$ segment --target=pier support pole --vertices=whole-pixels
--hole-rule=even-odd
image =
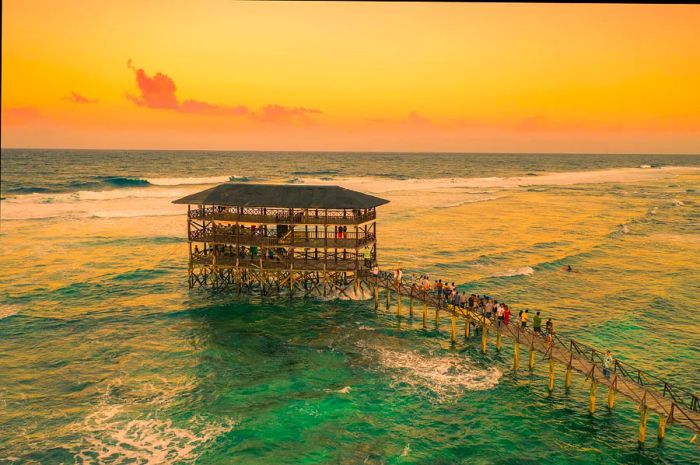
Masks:
[[[597,382],[593,377],[591,380],[591,386],[589,402],[589,410],[591,414],[594,414],[596,410],[596,400],[597,386]]]
[[[535,365],[535,353],[534,346],[531,342],[529,353],[529,360],[528,365],[530,370],[533,370]]]
[[[566,368],[565,375],[565,388],[568,390],[571,386],[571,373],[572,369],[570,364],[568,364]]]
[[[553,391],[554,387],[555,374],[554,371],[554,361],[550,356],[549,363],[549,379],[548,390],[550,394]]]
[[[519,361],[519,342],[516,341],[514,344],[514,362],[513,367],[514,371],[518,371]]]
[[[496,347],[498,352],[500,352],[502,347],[502,337],[500,325],[497,330]]]
[[[386,309],[388,310],[390,307],[390,292],[389,288],[387,288],[386,293]]]
[[[423,312],[423,329],[427,329],[427,320],[428,308],[427,303],[424,303]]]
[[[413,295],[411,294],[409,302],[409,316],[412,318],[414,314],[414,308],[413,299]]]
[[[612,411],[614,407],[615,403],[616,392],[615,388],[616,380],[615,378],[608,388],[607,405],[608,409]]]
[[[465,320],[465,339],[468,339],[470,336],[471,328],[471,324],[469,320]]]
[[[378,287],[375,286],[374,292],[375,298],[375,311],[377,311],[379,307],[379,292]]]
[[[667,418],[665,415],[661,415],[659,418],[658,435],[658,441],[661,442],[664,440],[665,436],[667,422]]]
[[[452,314],[451,325],[451,340],[452,344],[456,344],[456,315]]]
[[[402,298],[400,288],[398,288],[397,293],[397,315],[400,316],[401,316],[402,308]]]
[[[439,313],[439,309],[437,306],[435,309],[435,325],[439,330],[439,317],[440,319]]]
[[[648,415],[648,408],[646,404],[646,393],[640,406],[640,415],[639,438],[639,443],[644,444],[646,440],[647,423]]]
[[[487,350],[487,337],[488,329],[485,325],[483,326],[482,327],[482,353],[486,354]]]

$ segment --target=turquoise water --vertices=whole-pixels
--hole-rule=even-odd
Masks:
[[[241,299],[186,290],[186,224],[182,209],[169,201],[224,178],[273,182],[335,183],[373,193],[392,202],[379,210],[379,261],[456,282],[461,289],[492,294],[519,308],[538,309],[555,320],[559,333],[612,351],[621,359],[699,392],[700,388],[700,319],[696,307],[700,296],[699,157],[640,156],[365,154],[316,154],[306,162],[288,154],[202,154],[175,153],[2,151],[0,305],[0,463],[196,463],[200,464],[343,463],[700,463],[700,452],[689,431],[672,426],[662,446],[655,442],[656,415],[650,415],[647,447],[636,445],[638,418],[634,405],[620,398],[612,415],[604,407],[605,389],[600,390],[598,413],[587,414],[588,383],[576,375],[569,393],[563,389],[563,368],[557,367],[556,389],[547,396],[545,363],[539,361],[534,371],[511,372],[512,346],[506,343],[502,353],[479,354],[479,338],[449,344],[449,319],[422,331],[420,318],[396,317],[396,307],[375,312],[373,302],[298,300],[252,297]],[[579,273],[561,273],[563,264],[571,264]]]

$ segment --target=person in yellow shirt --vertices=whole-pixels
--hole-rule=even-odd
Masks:
[[[528,315],[528,311],[527,308],[521,316],[521,325],[524,329],[525,328],[527,327]]]

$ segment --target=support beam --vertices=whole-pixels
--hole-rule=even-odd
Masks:
[[[423,329],[427,329],[427,320],[428,308],[427,303],[424,303],[423,312],[423,319],[422,323]]]
[[[528,365],[530,370],[533,370],[535,365],[535,352],[534,345],[531,343],[529,351],[529,360]]]
[[[375,311],[377,311],[379,307],[379,293],[378,286],[375,286],[374,290],[375,302]]]
[[[488,329],[485,325],[481,327],[482,331],[481,351],[485,354],[487,351],[487,339]]]
[[[451,318],[451,340],[452,344],[456,344],[456,316],[454,313]]]
[[[470,336],[471,328],[471,324],[469,320],[467,318],[465,321],[465,339],[468,339]]]
[[[593,377],[591,380],[591,387],[589,401],[589,410],[591,414],[594,414],[596,410],[596,400],[597,386],[597,382]]]
[[[608,387],[607,405],[608,409],[612,411],[614,408],[615,403],[616,391],[615,386],[616,380],[613,380],[613,381]]]
[[[658,434],[658,441],[661,442],[663,441],[665,437],[667,421],[667,417],[664,415],[660,415],[659,417]]]
[[[565,388],[568,390],[571,386],[571,376],[572,368],[570,364],[566,366],[565,377]]]
[[[554,361],[555,360],[550,357],[549,362],[549,377],[548,390],[550,393],[553,391],[554,387],[555,374],[554,369]]]
[[[519,365],[519,342],[516,341],[514,344],[514,355],[513,370],[517,372]]]
[[[646,398],[644,398],[640,407],[640,417],[639,436],[638,440],[640,444],[644,444],[646,440],[647,425],[648,415],[648,408],[646,404]]]
[[[497,330],[496,347],[498,352],[501,352],[502,344],[502,337],[500,325]]]

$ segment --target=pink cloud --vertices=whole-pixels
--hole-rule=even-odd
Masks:
[[[183,113],[221,116],[230,115],[243,115],[248,114],[248,109],[244,106],[231,106],[215,104],[191,99],[180,102],[176,95],[176,86],[172,78],[162,73],[158,72],[150,78],[143,69],[133,67],[132,60],[128,60],[127,66],[134,71],[139,92],[137,96],[127,93],[127,98],[139,106],[156,109],[167,109]]]
[[[246,115],[250,111],[243,105],[232,107],[233,106],[215,105],[208,103],[190,99],[182,102],[178,110],[185,113],[192,113],[212,115]]]
[[[159,72],[150,77],[142,68],[136,68],[129,59],[126,65],[134,72],[138,91],[137,95],[127,93],[126,97],[135,104],[142,107],[156,109],[165,109],[183,113],[217,116],[246,116],[267,123],[285,124],[298,123],[307,123],[311,121],[310,115],[323,113],[317,109],[302,107],[290,107],[277,104],[270,104],[263,107],[260,111],[254,112],[244,105],[238,105],[234,106],[210,103],[194,99],[179,100],[176,94],[177,88],[172,78]]]
[[[90,99],[78,93],[73,91],[70,95],[66,97],[66,100],[70,101],[74,103],[83,104],[89,104],[96,103],[99,101],[96,99]]]
[[[318,114],[322,113],[320,110],[316,109],[300,107],[287,107],[276,104],[271,104],[262,108],[262,109],[257,118],[265,122],[278,123],[288,123],[298,121],[307,121],[310,114]]]
[[[38,109],[34,107],[14,107],[10,108],[2,108],[2,122],[4,126],[23,126],[32,124],[43,120],[44,118]]]

